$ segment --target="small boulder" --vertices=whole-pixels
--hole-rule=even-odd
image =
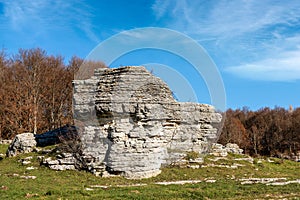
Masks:
[[[225,148],[228,153],[241,154],[243,153],[243,149],[240,149],[238,145],[233,143],[227,143]]]
[[[238,154],[242,154],[243,153],[243,149],[240,149],[238,145],[237,144],[229,143],[225,146],[221,144],[215,143],[213,143],[212,146],[210,154],[219,157],[225,157],[229,154],[228,153]]]
[[[16,135],[16,136],[13,140],[8,149],[6,153],[6,156],[9,157],[15,156],[21,153],[28,153],[33,151],[36,146],[37,142],[36,144],[35,135],[32,133],[24,133]]]

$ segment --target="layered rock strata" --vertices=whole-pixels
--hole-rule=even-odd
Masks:
[[[220,124],[222,116],[211,106],[204,104],[175,102],[170,89],[162,80],[154,76],[143,67],[123,67],[115,69],[99,69],[95,71],[95,75],[89,79],[85,80],[74,80],[74,109],[76,124],[79,128],[82,145],[82,154],[89,170],[96,174],[119,174],[129,178],[146,178],[159,174],[161,166],[177,162],[185,158],[188,152],[196,152],[203,155],[208,149],[211,143],[216,141],[218,131],[215,125]]]

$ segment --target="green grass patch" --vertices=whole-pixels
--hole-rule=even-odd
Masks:
[[[215,157],[211,156],[206,156],[204,163],[199,166],[199,169],[195,169],[174,167],[167,167],[162,169],[162,173],[156,177],[139,180],[130,180],[120,177],[107,178],[97,177],[85,171],[54,171],[40,165],[38,158],[42,153],[29,153],[10,158],[5,158],[0,161],[0,199],[144,199],[250,199],[299,199],[300,195],[300,184],[291,184],[280,186],[268,186],[265,184],[242,185],[238,179],[256,177],[275,178],[287,178],[287,180],[293,180],[300,179],[300,163],[272,158],[270,163],[267,159],[258,159],[253,163],[241,160],[236,161],[235,158],[247,157],[243,156],[230,155],[223,159],[212,161]],[[180,180],[201,180],[201,182],[196,184],[172,185],[157,185],[156,182],[167,181],[177,181]],[[224,165],[228,165],[239,164],[244,166],[236,169],[221,167],[202,167],[209,164]],[[33,156],[32,163],[24,166],[19,160],[29,156]],[[5,154],[8,145],[0,145],[0,152]],[[134,186],[120,187],[120,185],[132,185],[135,184],[147,184],[144,186]],[[23,176],[36,176],[36,179],[28,179],[20,178]],[[30,165],[38,168],[33,170],[26,170]],[[92,186],[110,186],[107,188],[98,188]],[[216,180],[212,183],[208,180]]]
[[[9,144],[0,144],[0,154],[6,154],[7,149],[8,149]]]
[[[199,158],[200,155],[199,152],[191,151],[189,152],[187,152],[185,159],[188,160],[194,160],[198,158]]]

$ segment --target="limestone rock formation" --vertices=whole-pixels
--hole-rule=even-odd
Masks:
[[[17,154],[24,153],[32,152],[33,150],[36,146],[36,141],[33,133],[24,133],[16,135],[16,136],[8,148],[6,154],[8,157],[12,156],[16,156]]]
[[[210,152],[210,154],[216,156],[226,157],[228,154],[229,153],[237,154],[241,154],[243,153],[243,149],[239,149],[241,148],[236,144],[232,143],[227,143],[225,146],[221,144],[215,143],[213,143]]]
[[[17,155],[20,153],[26,153],[31,152],[37,147],[41,147],[48,146],[61,143],[63,140],[63,142],[67,140],[72,139],[77,137],[77,131],[75,127],[73,126],[66,125],[66,126],[49,131],[42,134],[24,133],[16,135],[14,139],[11,141],[7,141],[11,143],[6,153],[8,157]]]
[[[201,155],[207,151],[212,142],[215,142],[218,132],[216,125],[220,124],[222,116],[214,110],[213,106],[204,104],[175,102],[172,93],[166,84],[160,79],[154,76],[143,67],[123,67],[116,69],[99,69],[95,71],[95,76],[86,80],[74,80],[74,109],[76,124],[80,130],[82,146],[82,153],[89,170],[98,175],[105,174],[119,174],[129,178],[144,178],[154,176],[160,173],[161,166],[177,162],[184,158],[188,152],[196,152]]]
[[[42,160],[41,164],[47,166],[51,169],[58,170],[58,171],[69,170],[75,170],[76,168],[76,160],[71,153],[61,153],[56,156],[56,159],[53,159],[50,157],[43,159]]]

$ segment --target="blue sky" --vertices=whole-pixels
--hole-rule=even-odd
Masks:
[[[50,54],[64,56],[66,62],[74,55],[84,58],[101,42],[122,31],[135,28],[150,27],[159,27],[172,29],[184,33],[202,45],[214,61],[219,70],[224,82],[228,108],[241,108],[245,106],[255,110],[267,106],[272,107],[276,106],[287,107],[291,105],[295,107],[300,107],[300,1],[252,0],[209,0],[205,1],[195,0],[122,0],[76,1],[66,0],[62,1],[38,0],[33,1],[19,0],[0,0],[0,44],[9,56],[17,52],[20,47],[26,49],[39,47],[45,50]],[[183,64],[184,61],[179,62],[177,58],[173,58],[149,51],[144,56],[149,58],[139,61],[139,57],[133,53],[116,61],[114,65],[133,65],[153,62],[170,65]],[[199,93],[204,95],[197,99],[201,102],[209,103],[209,95],[202,80],[198,82],[204,85]],[[193,78],[187,74],[184,78],[188,80]],[[167,59],[171,62],[162,62]]]

